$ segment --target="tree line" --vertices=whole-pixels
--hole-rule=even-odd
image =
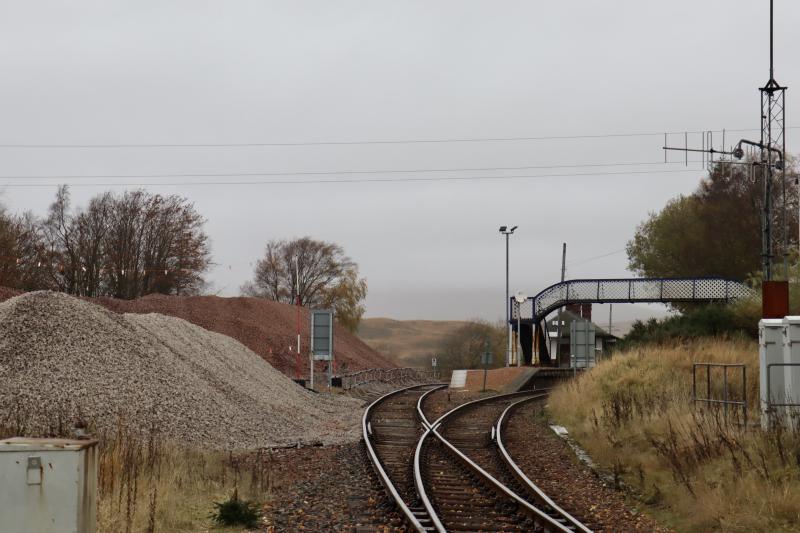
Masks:
[[[692,277],[719,276],[742,281],[761,277],[762,212],[763,204],[763,167],[751,163],[742,165],[717,164],[692,194],[679,196],[670,200],[662,210],[653,213],[637,227],[634,237],[627,244],[629,269],[640,275],[650,277]],[[776,175],[772,198],[772,242],[775,260],[775,271],[780,273],[784,254],[792,261],[796,261],[798,216],[797,169],[793,166],[786,171],[785,183],[781,182],[782,175]],[[784,208],[787,216],[784,224],[783,216]]]
[[[651,213],[637,228],[627,247],[629,269],[643,277],[705,277],[718,276],[747,282],[757,286],[762,278],[762,242],[764,194],[763,166],[750,159],[741,165],[717,164],[693,193],[672,198],[661,211]],[[619,348],[639,343],[661,343],[702,336],[756,336],[761,310],[759,301],[744,300],[731,306],[694,304],[671,304],[683,314],[645,322],[637,321]],[[798,277],[798,174],[796,166],[790,164],[785,175],[779,173],[774,178],[771,221],[772,228],[773,271],[777,277],[790,280],[790,308],[796,313],[800,302],[796,281]],[[788,269],[783,268],[784,258]]]
[[[0,217],[0,242],[3,268],[0,272],[0,285],[23,290],[54,290],[82,296],[107,296],[130,299],[152,293],[175,294],[196,294],[205,286],[203,274],[211,264],[208,237],[203,228],[205,220],[187,200],[178,196],[164,196],[139,190],[117,194],[106,192],[93,197],[85,208],[72,208],[69,188],[63,186],[58,189],[45,217],[37,217],[30,212],[14,216],[3,213]]]
[[[26,291],[53,290],[81,296],[132,299],[149,294],[197,295],[207,290],[206,274],[212,264],[209,238],[204,228],[206,220],[186,198],[175,195],[166,196],[138,190],[121,193],[105,192],[92,197],[85,207],[73,207],[68,186],[60,186],[45,216],[39,217],[30,212],[14,215],[0,209],[0,286]],[[350,330],[355,330],[365,310],[363,304],[367,290],[366,280],[359,277],[357,264],[348,257],[340,245],[304,237],[293,240],[272,240],[267,243],[264,257],[257,262],[253,279],[242,287],[243,294],[294,304],[298,295],[303,306],[334,308],[338,321]]]

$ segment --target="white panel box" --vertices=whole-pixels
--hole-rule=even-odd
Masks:
[[[797,426],[799,422],[798,418],[800,415],[800,366],[784,366],[784,403],[789,404],[798,404],[794,406],[786,406],[785,411],[788,424],[792,427]],[[783,319],[784,323],[784,340],[783,363],[787,365],[800,365],[800,316],[788,316]]]
[[[765,430],[769,425],[768,402],[768,394],[767,390],[769,385],[770,403],[783,403],[785,391],[783,367],[772,367],[769,373],[769,384],[767,380],[767,365],[783,363],[784,359],[784,319],[761,319],[759,323],[759,360],[761,425]],[[777,416],[781,416],[783,408],[773,408]]]
[[[96,524],[97,440],[31,439],[18,437],[0,441],[0,528],[5,533],[94,533]]]
[[[466,384],[467,374],[467,370],[453,370],[451,375],[451,379],[450,386],[451,389],[464,388]]]

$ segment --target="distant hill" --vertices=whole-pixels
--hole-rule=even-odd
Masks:
[[[388,318],[367,318],[361,320],[357,336],[368,345],[400,366],[430,366],[430,357],[440,348],[443,340],[451,333],[467,323],[463,321],[407,320],[396,320]]]

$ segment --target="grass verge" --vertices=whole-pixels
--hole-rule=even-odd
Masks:
[[[187,448],[162,440],[154,427],[144,434],[130,430],[121,420],[113,432],[99,434],[97,526],[98,533],[165,532],[188,532],[207,531],[236,532],[243,531],[243,527],[221,527],[215,524],[212,514],[217,508],[214,502],[225,502],[235,493],[243,500],[249,500],[259,505],[269,498],[273,484],[271,461],[268,453],[260,451],[228,452]],[[18,428],[7,426],[0,427],[0,437],[24,434]],[[69,437],[67,430],[59,429],[40,436]],[[61,429],[62,424],[52,425]]]
[[[240,498],[262,502],[271,491],[272,481],[268,458],[262,452],[247,452],[239,453],[190,449],[162,442],[151,432],[149,437],[141,438],[130,432],[121,424],[113,435],[102,435],[98,469],[98,530],[110,532],[157,532],[186,532],[212,529],[222,531],[242,531],[240,527],[225,528],[215,527],[212,515],[216,503],[226,500],[236,491]]]
[[[797,531],[800,523],[800,435],[781,426],[767,432],[755,427],[758,402],[758,347],[751,340],[699,340],[672,346],[638,347],[618,354],[552,394],[549,407],[555,420],[569,429],[572,435],[606,472],[629,485],[651,514],[680,531],[700,532],[711,531]],[[743,363],[747,365],[747,388],[742,394],[740,379],[735,371],[728,371],[732,399],[748,398],[750,425],[745,427],[741,410],[731,410],[727,416],[718,408],[693,407],[691,403],[692,362]],[[712,374],[712,395],[722,397],[722,373],[716,369]],[[698,395],[705,395],[705,379],[698,378]]]

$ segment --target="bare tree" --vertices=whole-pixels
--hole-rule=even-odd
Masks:
[[[210,264],[208,239],[203,230],[205,219],[196,212],[194,206],[181,197],[154,195],[141,190],[128,192],[118,196],[108,192],[94,197],[85,210],[71,210],[68,188],[60,187],[47,217],[41,224],[41,241],[45,243],[37,261],[47,270],[52,287],[69,293],[90,296],[106,295],[129,299],[156,292],[167,294],[192,294],[204,286],[203,274]]]
[[[4,209],[0,208],[0,285],[8,287],[17,287],[19,281],[18,268],[18,260],[16,246],[16,237],[13,219],[7,215]]]
[[[344,252],[339,245],[305,237],[291,241],[283,240],[272,240],[267,243],[264,257],[256,264],[253,281],[246,283],[241,289],[244,294],[266,298],[285,303],[294,303],[299,295],[301,304],[306,306],[333,308],[339,323],[352,331],[356,330],[365,310],[363,302],[367,292],[366,280],[358,277],[358,267]]]

